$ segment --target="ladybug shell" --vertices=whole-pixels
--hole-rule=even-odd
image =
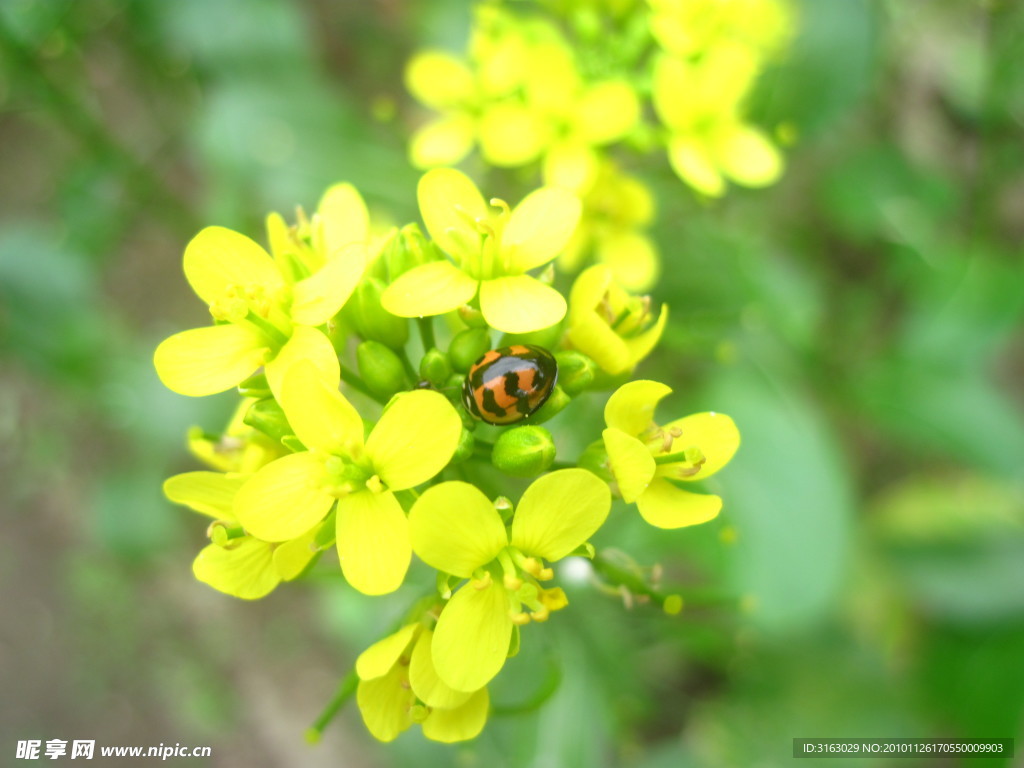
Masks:
[[[488,351],[471,366],[464,383],[462,392],[464,405],[471,415],[490,424],[499,425],[511,424],[525,419],[544,404],[552,392],[557,379],[557,364],[553,355],[542,347],[531,345],[514,345]]]

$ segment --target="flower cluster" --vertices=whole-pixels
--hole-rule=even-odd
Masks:
[[[565,557],[595,553],[589,541],[602,527],[617,496],[655,527],[675,528],[708,521],[722,508],[720,497],[684,490],[679,484],[702,480],[728,463],[740,440],[730,418],[705,412],[659,425],[652,414],[670,388],[647,380],[627,381],[663,333],[668,311],[626,291],[603,264],[582,272],[566,298],[554,287],[551,263],[566,252],[581,228],[581,200],[563,186],[542,186],[514,206],[498,199],[485,200],[471,179],[452,169],[426,172],[417,191],[427,238],[414,223],[374,238],[365,204],[352,186],[343,183],[328,190],[315,214],[289,227],[276,213],[267,219],[268,251],[244,235],[214,226],[201,231],[184,251],[185,276],[210,309],[212,325],[173,335],[158,346],[153,362],[165,385],[182,394],[201,397],[237,387],[242,402],[222,435],[192,430],[188,446],[209,469],[176,475],[163,486],[168,498],[209,517],[208,540],[192,565],[196,578],[229,595],[254,600],[309,571],[326,552],[335,552],[333,569],[355,590],[373,596],[392,594],[407,580],[414,555],[437,574],[396,630],[358,657],[356,699],[368,730],[384,742],[418,722],[427,738],[448,742],[474,738],[485,725],[490,705],[488,685],[521,647],[523,630],[569,605],[552,567]],[[559,460],[547,423],[576,396],[616,388],[606,405],[604,433],[577,461]],[[531,481],[522,492],[499,496],[471,482],[474,461]]]
[[[610,265],[624,286],[643,291],[655,283],[659,256],[644,230],[654,215],[652,197],[641,181],[625,173],[610,152],[624,146],[646,154],[663,147],[677,177],[706,197],[721,197],[728,181],[755,188],[774,183],[782,173],[782,156],[765,133],[747,121],[745,102],[762,68],[784,46],[793,28],[792,14],[784,0],[606,0],[584,3],[549,0],[546,14],[517,12],[494,4],[477,5],[465,56],[434,49],[418,52],[407,65],[406,84],[413,97],[437,114],[415,130],[410,143],[410,159],[420,169],[457,164],[477,146],[482,160],[493,167],[535,167],[545,184],[566,189],[581,197],[584,225],[560,265],[571,270],[587,259]]]

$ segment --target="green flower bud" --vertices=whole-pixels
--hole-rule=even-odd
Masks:
[[[488,327],[487,323],[481,311],[467,305],[464,305],[458,309],[459,318],[469,327],[478,328],[484,328]]]
[[[374,395],[382,399],[390,398],[394,394],[407,388],[408,384],[406,373],[401,360],[393,351],[380,342],[369,340],[363,342],[357,347],[356,356],[360,373],[367,386]]]
[[[384,252],[383,257],[391,281],[395,280],[401,275],[415,267],[443,258],[436,246],[424,236],[417,224],[412,223],[403,227],[392,240]]]
[[[560,386],[571,396],[575,396],[586,390],[594,381],[597,368],[592,359],[577,351],[570,350],[559,352],[555,355],[559,370],[558,381]]]
[[[452,340],[448,352],[452,367],[457,371],[464,374],[468,372],[473,363],[491,349],[490,335],[486,329],[480,328],[469,328],[458,333]]]
[[[556,450],[551,432],[542,427],[530,425],[517,427],[504,431],[497,440],[492,451],[491,461],[494,466],[505,473],[518,477],[530,477],[538,475],[547,470],[555,460]]]
[[[363,339],[379,342],[393,349],[402,349],[409,338],[408,320],[391,314],[382,307],[380,297],[386,286],[382,281],[374,277],[365,277],[356,288],[346,305],[343,315],[352,325],[357,334]]]
[[[444,386],[453,372],[447,356],[436,348],[430,348],[422,359],[419,368],[419,372],[421,377],[436,387]]]
[[[537,424],[543,423],[554,417],[566,407],[571,401],[571,397],[565,392],[561,386],[556,386],[548,399],[541,408],[528,417],[532,423]]]
[[[272,397],[258,400],[251,405],[243,418],[244,423],[262,432],[275,440],[280,440],[286,436],[294,434],[280,405]]]
[[[450,463],[455,464],[462,463],[473,455],[475,447],[475,439],[470,431],[464,428],[461,432],[458,444]]]

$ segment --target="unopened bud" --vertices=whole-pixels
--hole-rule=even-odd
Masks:
[[[344,309],[344,316],[351,324],[358,335],[365,340],[379,342],[393,349],[402,349],[409,338],[408,320],[391,314],[383,308],[380,297],[386,287],[382,281],[374,277],[365,277],[352,294]]]
[[[441,387],[445,385],[453,372],[447,356],[436,348],[431,348],[425,354],[420,363],[419,372],[421,377],[436,387]]]
[[[555,355],[558,366],[559,375],[558,382],[568,395],[575,396],[584,391],[594,383],[595,375],[597,368],[593,360],[587,356],[575,350],[560,351]]]
[[[492,451],[491,460],[494,466],[505,473],[518,477],[533,477],[547,470],[555,460],[556,450],[551,432],[542,427],[530,425],[517,427],[504,431],[497,440]]]
[[[474,362],[484,355],[491,347],[490,335],[486,329],[480,328],[469,328],[455,335],[449,347],[448,355],[453,368],[460,373],[467,373]]]
[[[382,399],[387,399],[407,387],[407,378],[402,362],[394,352],[382,343],[373,340],[363,342],[357,347],[356,356],[360,373],[367,386],[374,395]]]
[[[417,266],[443,258],[434,243],[427,240],[417,225],[413,223],[404,226],[390,242],[383,255],[391,281],[395,280],[401,275]]]
[[[464,462],[473,455],[475,447],[475,440],[471,432],[463,428],[461,431],[458,444],[450,463],[457,464]]]
[[[556,386],[547,401],[533,414],[529,417],[531,422],[535,424],[543,423],[552,418],[564,409],[571,401],[571,397],[565,392],[561,386]]]

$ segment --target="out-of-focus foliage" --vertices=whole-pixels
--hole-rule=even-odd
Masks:
[[[628,169],[651,190],[658,212],[651,233],[664,265],[652,299],[672,307],[659,356],[641,364],[640,375],[673,383],[666,414],[721,408],[739,423],[744,442],[728,472],[706,484],[727,502],[716,522],[681,533],[628,525],[624,509],[612,513],[604,539],[661,562],[663,584],[689,586],[695,596],[675,618],[607,594],[584,577],[567,587],[574,620],[543,627],[537,637],[552,655],[516,658],[490,692],[493,714],[487,735],[456,752],[409,732],[385,749],[374,745],[352,710],[312,749],[300,739],[348,665],[401,617],[379,617],[376,604],[330,577],[281,588],[258,607],[231,602],[194,581],[185,563],[200,544],[202,524],[159,498],[162,477],[190,468],[179,429],[184,422],[215,430],[230,416],[231,398],[187,402],[164,391],[150,367],[149,350],[174,330],[207,322],[181,285],[180,252],[203,223],[261,232],[263,210],[313,209],[321,191],[340,179],[357,184],[370,206],[412,220],[417,173],[406,162],[406,144],[421,115],[404,93],[403,63],[421,47],[462,50],[472,19],[462,2],[295,4],[279,1],[13,0],[0,6],[0,469],[5,495],[2,600],[3,750],[19,739],[88,737],[107,743],[210,743],[214,765],[452,765],[772,765],[788,763],[792,736],[1024,736],[1024,517],[1020,465],[1024,452],[1024,251],[1024,7],[1010,0],[920,4],[897,0],[805,0],[794,4],[799,29],[750,94],[751,119],[766,127],[787,124],[786,174],[767,190],[734,189],[713,205],[694,198],[662,160]],[[485,180],[510,200],[529,187],[511,170]],[[550,3],[584,15],[629,3]]]

